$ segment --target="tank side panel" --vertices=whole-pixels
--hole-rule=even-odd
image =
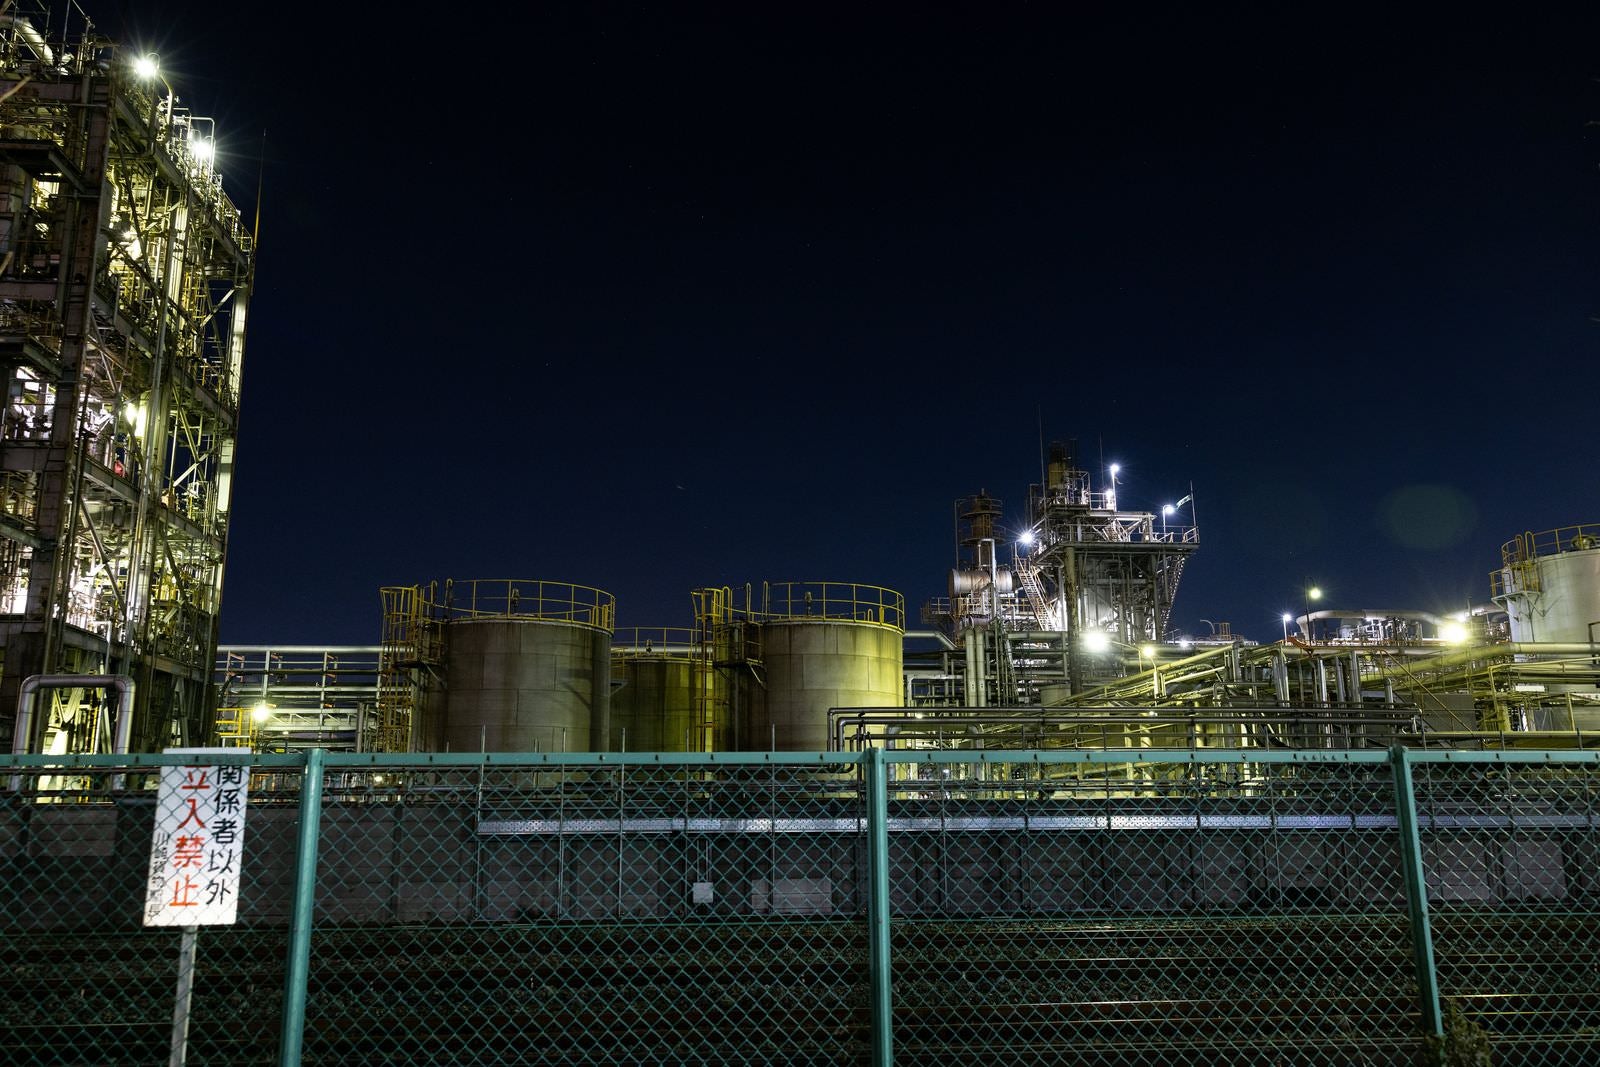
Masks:
[[[446,630],[445,675],[449,686],[440,738],[450,751],[590,751],[592,738],[604,742],[609,706],[609,640],[606,634],[586,627],[520,620],[452,622]]]
[[[898,629],[838,621],[768,623],[763,630],[763,658],[767,682],[764,702],[752,708],[750,737],[743,739],[744,747],[755,750],[820,751],[830,748],[827,712],[832,707],[893,707],[902,704],[902,667],[903,639]]]
[[[611,733],[613,748],[621,748],[625,728],[627,750],[637,752],[678,752],[684,750],[693,717],[694,697],[691,685],[694,665],[689,659],[635,658],[618,666],[627,682],[614,696],[614,724]]]
[[[1533,636],[1518,639],[1545,642],[1574,643],[1590,641],[1589,623],[1600,623],[1600,548],[1562,553],[1541,559],[1537,565],[1541,592],[1529,595],[1521,622],[1523,631],[1531,630]],[[1600,626],[1595,626],[1596,635],[1600,638]]]

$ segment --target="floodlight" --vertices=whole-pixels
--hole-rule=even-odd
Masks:
[[[1083,645],[1086,650],[1092,653],[1102,653],[1108,650],[1110,646],[1110,637],[1102,631],[1092,630],[1085,633],[1083,639]]]
[[[156,76],[159,72],[159,64],[158,57],[154,53],[140,56],[134,60],[133,69],[136,76],[143,80],[148,80]]]
[[[260,702],[252,709],[251,716],[252,720],[258,725],[264,723],[271,715],[271,708],[266,702]]]

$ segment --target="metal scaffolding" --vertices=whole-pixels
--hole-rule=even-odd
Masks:
[[[64,689],[25,739],[11,737],[19,686],[31,674],[124,674],[137,683],[131,743],[136,750],[204,739],[209,731],[207,692],[215,649],[228,524],[245,322],[253,271],[253,236],[221,186],[212,121],[182,108],[151,57],[135,56],[98,34],[90,23],[30,18],[15,6],[0,21],[0,364],[8,389],[0,419],[0,742],[22,750],[70,751],[104,744],[69,726],[67,703],[84,703],[83,694]]]
[[[1108,486],[1097,489],[1089,472],[1078,467],[1068,445],[1052,445],[1042,481],[1030,487],[1026,520],[1009,533],[1001,527],[1002,503],[984,491],[955,503],[957,566],[950,574],[950,596],[929,602],[923,620],[940,627],[957,647],[940,653],[940,668],[923,672],[938,685],[910,689],[911,704],[957,704],[969,707],[1012,706],[1052,702],[1124,674],[1117,648],[1137,651],[1166,642],[1173,602],[1185,562],[1199,544],[1192,493],[1156,512],[1123,509],[1117,499],[1117,466],[1110,466]],[[959,691],[945,682],[959,680]]]

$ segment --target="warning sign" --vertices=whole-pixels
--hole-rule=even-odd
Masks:
[[[152,926],[222,925],[235,923],[243,853],[249,777],[247,767],[197,763],[162,768],[152,842],[143,925]],[[221,751],[237,754],[239,749],[178,749],[169,753],[198,756]]]

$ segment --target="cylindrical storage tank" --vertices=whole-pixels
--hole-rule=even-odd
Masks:
[[[1600,627],[1591,635],[1590,623],[1600,622],[1600,525],[1586,525],[1526,534],[1502,547],[1503,567],[1497,576],[1495,600],[1502,602],[1507,612],[1513,642],[1586,643],[1600,636]]]
[[[706,686],[706,667],[693,642],[693,631],[685,629],[656,628],[619,631],[612,648],[612,677],[618,684],[611,690],[610,749],[614,751],[647,752],[677,752],[698,750],[704,743],[695,730],[710,705],[710,692],[697,692],[696,685]]]
[[[608,742],[611,650],[615,600],[608,593],[589,587],[542,581],[477,580],[445,583],[442,603],[428,604],[429,613],[442,624],[441,666],[445,687],[430,693],[420,744],[447,751],[580,752],[604,750]]]
[[[760,657],[765,677],[765,697],[753,703],[747,720],[749,728],[740,745],[748,750],[823,751],[832,748],[827,712],[834,707],[902,707],[904,615],[903,598],[897,593],[877,587],[842,583],[770,583],[761,625]]]

